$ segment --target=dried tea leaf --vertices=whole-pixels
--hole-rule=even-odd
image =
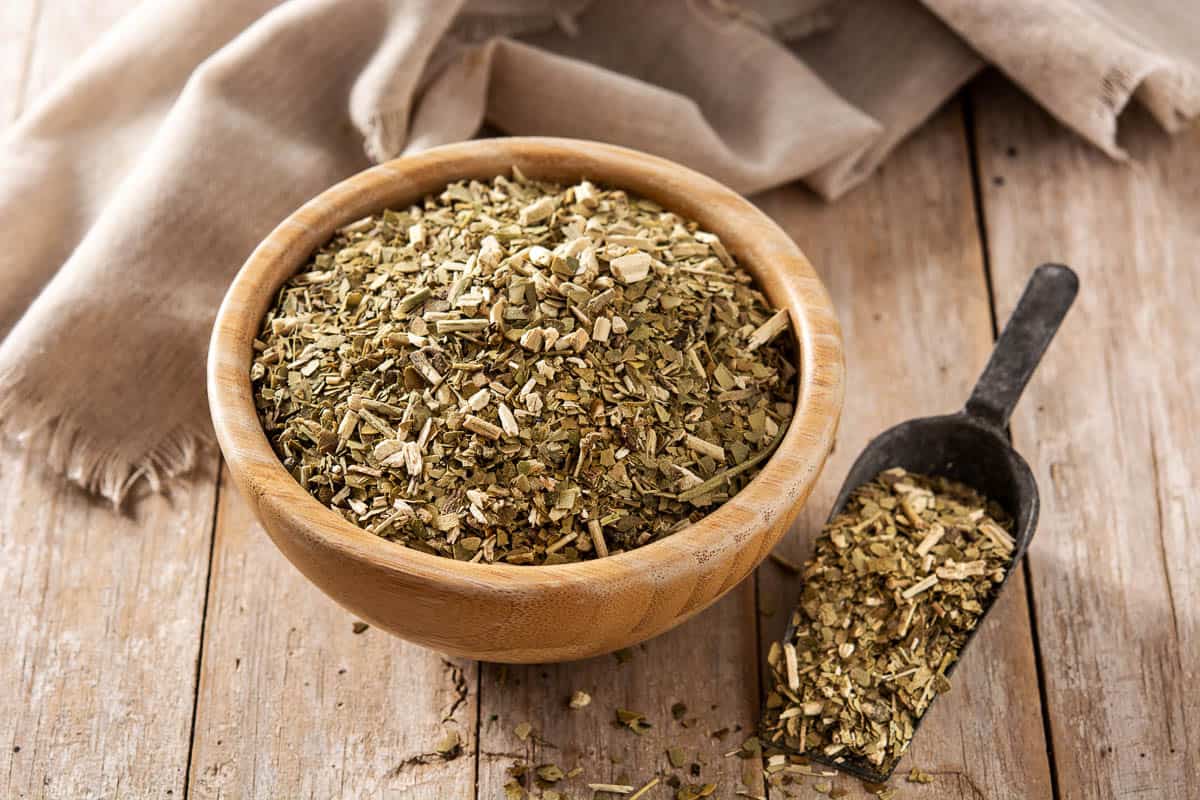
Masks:
[[[588,783],[587,787],[593,791],[611,794],[624,795],[628,795],[634,791],[634,787],[630,785],[601,783]]]
[[[649,201],[584,181],[567,187],[520,177],[454,183],[407,209],[388,210],[345,225],[280,289],[265,319],[250,369],[257,411],[274,449],[293,477],[318,500],[370,532],[423,552],[471,562],[539,565],[608,557],[664,538],[697,521],[746,485],[782,438],[794,411],[797,361],[786,311],[774,310],[717,236]]]
[[[914,766],[906,776],[906,780],[911,783],[928,784],[934,782],[934,776]]]
[[[565,774],[561,768],[554,764],[548,764],[536,767],[536,774],[540,780],[551,784],[556,783],[564,778]]]
[[[435,751],[446,760],[451,760],[459,756],[462,752],[462,745],[461,738],[458,732],[454,730],[447,730],[443,736],[435,745]]]
[[[822,530],[814,556],[798,570],[805,582],[792,621],[793,637],[770,648],[767,660],[774,680],[761,727],[767,745],[833,760],[859,759],[887,773],[909,746],[915,726],[937,694],[950,690],[946,674],[991,601],[1010,564],[1013,550],[1012,523],[1001,508],[969,487],[944,478],[915,475],[895,467],[854,490],[843,511]]]
[[[642,735],[652,728],[652,724],[647,721],[642,713],[619,708],[615,710],[616,720],[617,727],[624,727],[638,735]]]
[[[639,789],[629,796],[629,800],[637,800],[645,795],[655,786],[659,783],[660,778],[656,777],[645,784]]]

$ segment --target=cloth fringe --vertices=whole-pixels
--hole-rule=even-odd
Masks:
[[[61,475],[88,492],[102,496],[118,509],[143,482],[150,492],[159,493],[171,482],[183,477],[217,453],[211,432],[187,425],[178,426],[149,447],[135,454],[129,454],[87,432],[71,412],[44,417],[10,389],[0,390],[0,435],[26,449],[37,458],[43,459],[49,470]]]

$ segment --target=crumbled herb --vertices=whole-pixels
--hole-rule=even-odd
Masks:
[[[733,753],[742,758],[758,758],[762,756],[762,745],[760,739],[754,735],[746,739],[738,750]]]
[[[911,783],[926,784],[932,783],[935,780],[933,775],[914,766],[907,775],[906,780]]]
[[[616,720],[615,724],[619,727],[625,727],[636,734],[641,735],[651,729],[652,725],[647,721],[642,713],[619,708],[615,712]]]
[[[675,794],[676,800],[697,800],[700,798],[712,796],[718,785],[714,783],[705,783],[703,784],[691,784],[683,786],[677,790]]]
[[[367,630],[368,630],[369,626],[367,623],[360,621],[355,621],[352,625],[352,632],[357,635],[357,634],[361,634]]]
[[[547,764],[536,767],[536,773],[539,780],[548,783],[552,784],[562,780],[565,774],[561,768],[554,764]]]
[[[907,749],[916,723],[937,694],[950,690],[946,674],[991,600],[1013,557],[1012,522],[1000,507],[965,485],[944,478],[915,475],[898,468],[886,471],[853,492],[843,512],[825,527],[817,542],[815,556],[803,567],[804,588],[793,618],[794,636],[773,644],[767,657],[775,683],[768,695],[762,729],[768,744],[838,762],[852,757],[886,773]]]
[[[462,752],[462,745],[461,738],[458,732],[454,730],[448,730],[439,741],[435,744],[435,750],[440,756],[446,760],[452,760],[458,757]]]
[[[717,237],[654,203],[586,182],[567,187],[526,179],[514,170],[514,178],[460,182],[406,210],[389,210],[347,225],[282,287],[262,326],[251,369],[256,406],[271,444],[289,471],[316,498],[365,530],[425,552],[466,561],[549,564],[604,557],[668,536],[699,519],[744,487],[778,443],[793,414],[796,378],[787,311],[774,311]]]
[[[677,702],[672,705],[670,710],[673,719],[681,722],[687,713],[688,708],[687,705],[682,702]]]
[[[522,741],[526,741],[529,737],[533,729],[532,723],[525,721],[515,726],[514,731],[515,735]]]
[[[527,797],[526,788],[528,784],[529,767],[521,762],[516,762],[505,770],[509,777],[503,787],[506,800],[522,800]]]
[[[587,783],[588,788],[595,792],[599,792],[611,794],[628,795],[634,791],[634,787],[630,785],[620,784],[598,783]]]
[[[629,800],[637,800],[643,796],[659,783],[660,778],[656,777],[645,784],[639,789],[629,796]]]

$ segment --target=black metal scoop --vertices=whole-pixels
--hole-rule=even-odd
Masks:
[[[1039,511],[1039,496],[1035,479],[1027,463],[1010,445],[1006,431],[1007,422],[1021,394],[1077,294],[1078,278],[1069,267],[1048,263],[1036,268],[963,410],[953,414],[915,419],[899,424],[873,439],[854,463],[831,512],[830,520],[842,510],[852,491],[885,470],[897,466],[913,472],[943,476],[965,483],[999,503],[1014,519],[1015,553],[1003,582],[984,612],[985,617],[1025,552],[1035,530]],[[806,753],[810,759],[871,782],[884,783],[890,776],[896,764],[882,772],[865,760],[844,758],[840,761]],[[962,649],[969,646],[980,626],[970,633]],[[791,640],[795,629],[790,624],[784,640]],[[915,724],[918,728],[929,708]],[[949,676],[957,663],[946,670]]]

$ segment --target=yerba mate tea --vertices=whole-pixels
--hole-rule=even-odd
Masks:
[[[773,644],[768,656],[773,678],[762,727],[765,743],[834,763],[859,759],[880,773],[888,774],[911,742],[914,726],[938,694],[949,690],[948,672],[1003,579],[1014,554],[1011,521],[1001,508],[971,488],[945,478],[916,475],[894,467],[854,490],[842,512],[822,529],[813,558],[804,565],[802,594],[785,640]]]
[[[455,183],[408,210],[389,210],[346,226],[282,287],[262,326],[251,370],[257,408],[269,440],[291,475],[321,502],[370,532],[425,552],[467,561],[548,564],[608,556],[672,534],[701,518],[748,483],[783,436],[793,413],[797,379],[786,310],[774,310],[716,236],[647,200],[585,182],[566,187],[527,179],[514,169],[512,178]]]

